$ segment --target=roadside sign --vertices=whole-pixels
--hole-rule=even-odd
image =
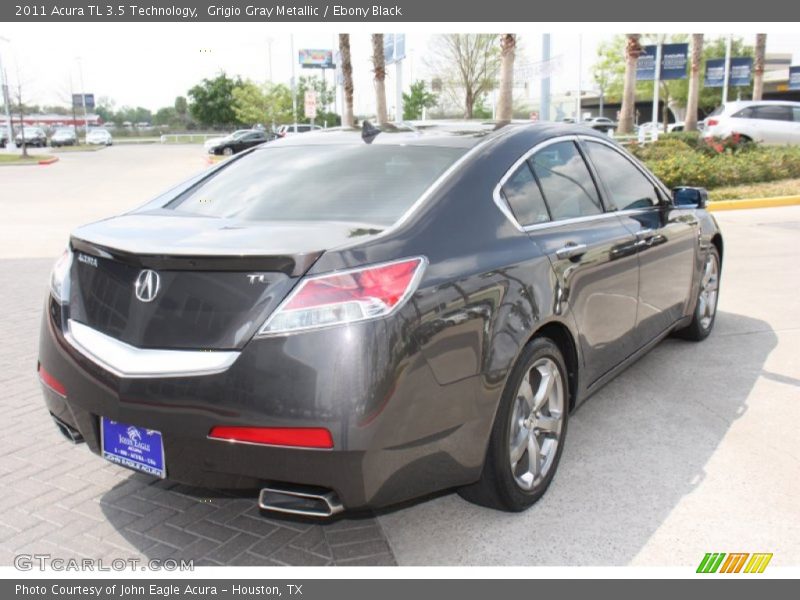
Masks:
[[[304,98],[304,113],[306,118],[311,119],[315,119],[317,115],[317,95],[315,90],[306,90]]]
[[[95,99],[94,94],[72,94],[72,103],[73,107],[78,108],[82,108],[84,105],[84,101],[87,109],[95,109]]]

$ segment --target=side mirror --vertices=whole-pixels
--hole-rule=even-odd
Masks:
[[[695,187],[677,187],[672,189],[673,195],[673,204],[677,207],[684,207],[705,208],[708,200],[708,192],[705,188]]]

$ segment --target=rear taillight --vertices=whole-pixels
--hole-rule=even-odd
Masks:
[[[709,127],[717,126],[719,123],[720,122],[716,119],[707,119],[706,122],[706,126]]]
[[[67,393],[65,386],[61,382],[48,372],[39,364],[38,371],[40,381],[47,387],[58,394],[65,397]]]
[[[261,427],[233,426],[215,426],[210,430],[209,437],[214,439],[265,445],[333,449],[333,440],[329,431],[324,428]]]
[[[367,267],[306,278],[297,287],[261,328],[260,334],[276,334],[357,322],[386,316],[399,309],[415,290],[421,278],[426,261],[422,256]]]
[[[72,263],[73,255],[68,247],[56,262],[52,270],[50,285],[52,294],[56,301],[62,304],[68,302],[69,296],[69,271]]]

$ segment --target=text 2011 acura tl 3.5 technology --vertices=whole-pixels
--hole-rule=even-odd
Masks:
[[[703,340],[713,328],[723,250],[720,230],[705,209],[706,191],[694,187],[669,190],[615,143],[588,128],[569,125],[446,126],[380,132],[367,124],[364,132],[337,130],[291,137],[247,151],[186,182],[132,212],[78,228],[55,266],[43,321],[38,369],[48,408],[62,433],[111,461],[160,477],[209,488],[258,490],[263,509],[319,516],[388,505],[452,487],[482,505],[514,511],[528,507],[545,492],[555,473],[566,439],[569,412],[670,332]]]

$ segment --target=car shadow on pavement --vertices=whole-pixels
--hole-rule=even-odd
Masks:
[[[564,454],[556,478],[544,498],[525,513],[510,514],[474,506],[452,494],[381,513],[379,518],[399,563],[418,565],[457,564],[495,565],[628,565],[679,503],[704,481],[706,464],[732,426],[748,409],[748,398],[758,377],[766,376],[762,366],[777,343],[777,335],[765,321],[719,311],[714,333],[701,344],[669,337],[587,401],[571,416]]]

